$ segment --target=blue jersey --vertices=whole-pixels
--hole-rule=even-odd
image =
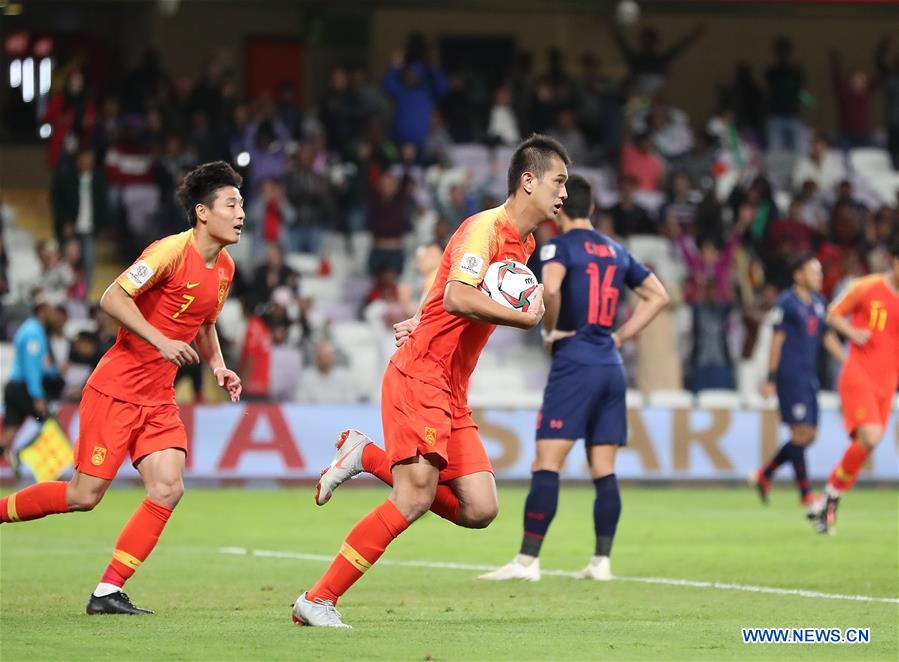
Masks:
[[[53,377],[58,375],[51,355],[48,336],[42,324],[36,318],[32,317],[22,323],[14,336],[13,343],[15,351],[15,358],[10,374],[10,382],[24,382],[32,399],[45,399],[45,392],[42,381],[44,377]]]
[[[567,269],[561,288],[561,307],[556,329],[577,332],[574,336],[556,342],[553,356],[591,365],[621,365],[621,357],[611,337],[621,291],[625,285],[631,288],[639,286],[651,272],[622,247],[606,236],[592,229],[574,229],[554,238],[541,249],[541,263],[558,262]]]
[[[778,381],[816,381],[818,356],[825,327],[824,320],[826,309],[826,303],[823,297],[813,292],[809,303],[803,302],[792,287],[779,294],[774,311],[774,331],[781,331],[786,334],[777,371]]]

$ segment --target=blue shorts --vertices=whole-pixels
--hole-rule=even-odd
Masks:
[[[817,427],[818,421],[817,380],[778,380],[776,386],[781,420],[785,424],[791,426],[801,424]]]
[[[627,441],[626,377],[622,365],[588,365],[564,359],[554,359],[544,393],[543,404],[537,420],[537,439],[584,439],[587,445],[625,445]]]

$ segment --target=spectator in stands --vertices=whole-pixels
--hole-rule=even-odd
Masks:
[[[263,179],[274,179],[279,180],[284,177],[287,159],[287,147],[291,139],[288,129],[274,113],[274,109],[270,101],[261,100],[260,118],[247,125],[244,134],[244,149],[250,156],[248,180],[245,185],[244,196],[250,201],[259,194]]]
[[[146,123],[143,116],[129,116],[123,123],[118,139],[110,148],[106,156],[106,174],[110,188],[114,189],[125,211],[125,221],[131,234],[132,250],[138,251],[144,246],[157,238],[154,223],[154,216],[160,204],[160,193],[157,176],[155,158],[152,147],[147,140]]]
[[[454,231],[460,226],[463,221],[478,212],[478,202],[473,192],[462,181],[449,186],[448,196],[446,200],[441,200],[438,205],[439,212],[442,217],[449,220]]]
[[[506,85],[502,85],[494,92],[494,103],[491,109],[487,129],[487,137],[499,143],[511,147],[516,146],[521,140],[521,134],[513,104],[512,89]]]
[[[690,359],[689,381],[691,390],[697,392],[707,389],[732,389],[736,387],[733,369],[733,361],[728,342],[728,325],[733,307],[731,303],[720,300],[720,290],[713,279],[705,281],[692,308],[693,326],[692,338],[693,342]]]
[[[407,181],[401,180],[389,172],[384,172],[381,177],[377,190],[369,203],[368,218],[369,226],[373,239],[372,249],[369,258],[369,275],[376,275],[389,267],[398,273],[402,273],[405,260],[402,240],[411,228],[410,198],[407,191]]]
[[[636,50],[629,44],[624,34],[614,21],[609,21],[608,25],[614,40],[627,64],[631,77],[636,80],[642,94],[649,97],[655,96],[664,85],[670,65],[700,37],[706,29],[700,24],[663,52],[659,50],[659,35],[655,29],[646,27],[640,31],[640,49]]]
[[[310,144],[304,143],[299,148],[291,160],[285,179],[287,198],[296,212],[292,220],[287,222],[286,245],[289,251],[317,254],[321,246],[322,234],[328,226],[333,213],[333,194],[329,179],[315,168],[315,152]]]
[[[284,286],[290,289],[294,296],[298,295],[300,282],[299,275],[285,264],[283,249],[276,242],[269,242],[266,246],[265,261],[257,267],[250,282],[249,297],[255,302],[269,302],[273,292],[276,288]]]
[[[717,137],[705,129],[695,131],[695,140],[690,151],[674,161],[673,167],[686,175],[694,187],[703,190],[709,190],[714,184],[715,170],[718,157],[718,150]]]
[[[106,154],[110,146],[118,140],[122,121],[120,101],[115,97],[108,97],[103,102],[98,120],[94,128],[92,143],[96,150],[96,162],[103,165],[106,160]]]
[[[729,304],[734,299],[733,276],[733,266],[735,254],[751,221],[749,214],[738,218],[726,241],[722,242],[714,235],[703,235],[697,240],[682,231],[674,216],[666,220],[666,229],[680,249],[688,272],[687,279],[684,285],[684,300],[689,304],[695,305],[702,303]]]
[[[604,214],[611,218],[615,235],[624,239],[635,234],[658,234],[658,225],[650,216],[647,210],[638,204],[634,199],[640,183],[635,176],[623,176],[619,194],[619,201]]]
[[[392,137],[398,143],[412,142],[422,149],[427,134],[432,112],[441,98],[445,96],[449,88],[445,75],[427,62],[427,50],[424,42],[411,40],[405,57],[399,52],[394,55],[392,63],[384,78],[384,89],[394,102],[394,115]]]
[[[246,228],[242,242],[250,238],[251,246],[250,254],[254,261],[263,255],[266,244],[277,243],[288,252],[292,250],[303,250],[294,246],[307,246],[302,237],[291,236],[292,233],[298,233],[303,229],[298,227],[296,210],[286,197],[283,186],[279,180],[269,178],[262,181],[260,195],[249,206],[246,212]],[[317,252],[318,242],[314,243],[315,249],[304,252]]]
[[[801,204],[801,219],[807,225],[818,235],[822,235],[827,232],[828,218],[827,210],[821,200],[817,184],[812,180],[807,180],[802,183],[795,200]]]
[[[550,131],[549,135],[559,141],[566,149],[573,163],[581,167],[591,165],[593,160],[584,135],[578,126],[577,115],[572,107],[565,107],[560,109],[556,117],[555,128]]]
[[[794,151],[798,149],[801,128],[800,109],[804,91],[805,76],[802,67],[793,61],[793,44],[787,37],[777,37],[774,42],[775,63],[766,70],[766,80],[768,95],[767,141],[768,149]]]
[[[243,387],[242,397],[246,400],[267,400],[271,394],[271,378],[272,334],[268,324],[264,318],[257,313],[255,300],[248,297],[241,300],[246,325],[239,364]]]
[[[71,155],[79,145],[87,144],[91,141],[97,118],[97,108],[86,82],[84,72],[79,61],[65,66],[54,79],[55,83],[50,92],[45,113],[40,122],[50,125],[51,132],[48,144],[48,164],[51,171],[55,170],[61,158],[66,155]]]
[[[356,94],[350,89],[348,73],[344,67],[335,67],[329,75],[328,87],[319,102],[319,113],[325,129],[328,144],[333,151],[344,157],[349,156],[351,146],[360,129],[362,109]]]
[[[475,142],[477,133],[476,128],[478,109],[472,96],[469,92],[466,77],[458,72],[448,76],[447,83],[447,91],[440,101],[439,108],[453,142],[462,144]]]
[[[271,333],[270,364],[270,396],[277,401],[291,401],[295,398],[303,370],[302,352],[297,345],[289,342],[288,335],[288,327],[282,323],[272,326]]]
[[[35,285],[40,291],[40,296],[45,300],[54,304],[59,304],[65,301],[68,289],[74,281],[74,275],[69,265],[61,259],[58,243],[52,239],[39,241],[36,246],[37,255],[40,263],[41,272]]]
[[[304,120],[304,114],[297,99],[297,89],[295,84],[286,81],[278,86],[275,109],[275,115],[287,129],[293,140],[301,139]],[[239,103],[235,97],[235,102],[229,110],[228,117],[235,106]],[[232,88],[231,83],[226,83],[224,93]],[[233,89],[237,90],[235,84]]]
[[[751,67],[746,61],[737,63],[733,80],[726,92],[726,98],[724,102],[734,110],[737,129],[756,145],[762,142],[765,105],[764,92],[756,80]]]
[[[660,211],[659,216],[663,223],[667,224],[673,221],[677,223],[682,233],[696,235],[697,205],[693,198],[691,183],[687,175],[682,172],[677,172],[672,175],[667,199]]]
[[[360,395],[357,391],[357,380],[353,377],[348,369],[336,365],[337,352],[334,344],[329,340],[322,340],[315,345],[313,356],[313,365],[308,369],[303,371],[298,393],[298,399],[301,403],[316,404],[333,404],[359,402]]]
[[[66,361],[62,369],[64,384],[62,396],[66,401],[74,403],[80,402],[83,389],[89,376],[98,363],[102,355],[99,346],[99,339],[96,333],[89,331],[79,331],[73,342]]]
[[[664,177],[664,165],[652,145],[651,136],[647,131],[635,135],[632,140],[623,145],[621,153],[619,171],[622,178],[633,177],[637,182],[639,190],[646,191],[656,191],[661,188]]]
[[[81,250],[81,244],[77,238],[71,237],[63,243],[62,254],[63,262],[67,265],[72,275],[72,280],[66,290],[65,306],[70,317],[78,319],[84,319],[88,317],[87,299],[89,292],[86,279],[83,257]]]
[[[446,127],[442,114],[438,111],[434,111],[432,114],[428,132],[425,142],[423,156],[423,163],[428,164],[447,163],[450,159],[450,150],[452,146],[452,139]]]
[[[814,235],[811,229],[802,221],[802,203],[795,199],[789,206],[786,216],[780,218],[771,225],[767,240],[773,247],[772,254],[767,263],[766,278],[781,290],[791,287],[793,282],[792,269],[796,256],[809,252],[813,249]]]
[[[770,183],[763,175],[753,179],[747,190],[735,189],[731,196],[731,201],[738,224],[748,221],[747,239],[750,246],[756,254],[764,256],[769,246],[764,242],[771,223],[778,217],[778,210],[774,200]]]
[[[891,45],[891,37],[885,37],[879,44],[875,55],[878,75],[882,80],[884,104],[884,120],[887,130],[888,150],[891,156],[893,170],[899,171],[899,51],[894,52],[892,64],[888,61],[888,56]]]
[[[693,145],[693,137],[688,117],[684,111],[656,100],[650,108],[644,120],[646,129],[651,133],[653,145],[658,153],[669,162],[688,153]]]
[[[796,161],[793,172],[793,187],[797,192],[808,181],[813,182],[819,191],[833,192],[835,186],[846,177],[846,169],[843,157],[840,153],[831,151],[828,141],[823,134],[817,132],[812,139],[809,154],[800,156]]]
[[[97,233],[102,231],[107,227],[108,195],[105,174],[96,162],[95,154],[92,149],[84,147],[78,151],[73,164],[72,160],[63,160],[53,175],[51,183],[51,200],[56,237],[60,241],[67,237],[73,236],[81,245],[82,261],[86,287],[90,289],[96,258],[95,244]]]
[[[841,58],[838,52],[834,50],[830,55],[831,76],[836,103],[841,146],[845,149],[870,146],[873,128],[872,122],[873,98],[880,81],[878,77],[871,77],[858,67],[847,73],[843,70]]]
[[[380,86],[374,83],[370,78],[368,69],[364,66],[358,65],[350,70],[350,83],[361,113],[362,118],[377,117],[384,121],[388,120],[392,110],[390,102],[386,97]],[[364,127],[364,120],[360,125]]]

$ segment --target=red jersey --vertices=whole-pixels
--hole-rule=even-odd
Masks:
[[[839,298],[831,304],[831,311],[840,316],[851,318],[852,327],[869,329],[871,333],[870,339],[863,347],[851,343],[845,370],[862,370],[872,386],[894,392],[899,384],[899,292],[892,288],[883,274],[875,274],[854,280]]]
[[[130,295],[147,321],[168,338],[190,343],[194,340],[201,325],[215,322],[224,302],[235,270],[234,262],[225,250],[221,250],[213,267],[207,267],[197,249],[193,229],[161,239],[147,247],[139,258],[116,279],[116,283]],[[105,354],[87,382],[89,386],[116,399],[140,405],[156,405],[174,402],[174,380],[178,367],[165,359],[154,347],[123,327],[119,330],[115,344]]]
[[[243,392],[250,396],[268,396],[270,389],[270,373],[272,338],[268,325],[260,316],[252,315],[248,319],[241,359],[241,373],[244,377]]]
[[[495,328],[494,324],[472,321],[448,313],[443,306],[444,289],[449,281],[458,281],[477,287],[482,281],[488,267],[493,262],[510,259],[526,263],[535,248],[534,236],[529,234],[524,242],[503,205],[477,214],[467,219],[454,234],[444,252],[437,272],[424,304],[419,325],[399,350],[393,355],[391,362],[403,373],[439,388],[451,394],[455,402],[461,406],[466,406],[469,381],[484,346]]]

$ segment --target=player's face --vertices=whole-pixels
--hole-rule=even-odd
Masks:
[[[205,218],[207,231],[212,238],[224,245],[236,244],[240,238],[245,216],[243,209],[243,199],[237,187],[227,186],[217,190],[212,205],[205,208]]]
[[[566,182],[568,178],[567,168],[562,160],[553,154],[550,162],[550,166],[534,187],[534,202],[544,214],[546,219],[552,219],[556,217],[561,209],[564,202],[567,198]]]
[[[802,276],[801,281],[811,292],[820,292],[823,286],[823,272],[821,264],[816,258],[806,263],[801,272]]]

